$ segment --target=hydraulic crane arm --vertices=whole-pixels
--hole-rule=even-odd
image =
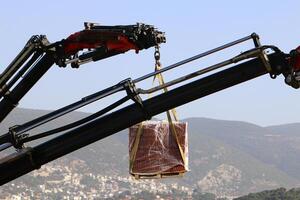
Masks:
[[[32,121],[32,123],[27,123],[11,132],[4,135],[0,140],[0,145],[10,143],[16,147],[20,148],[18,152],[0,160],[0,184],[3,184],[20,176],[40,167],[42,165],[78,149],[109,136],[140,122],[151,118],[151,117],[175,107],[180,106],[195,100],[244,82],[266,74],[270,74],[272,78],[282,74],[286,77],[293,75],[297,67],[291,64],[290,60],[294,59],[292,55],[283,53],[277,48],[273,46],[263,46],[257,45],[252,49],[232,58],[166,83],[160,87],[163,87],[176,84],[206,73],[216,70],[229,64],[245,61],[244,62],[207,76],[173,89],[165,93],[157,95],[147,100],[142,100],[138,94],[152,93],[162,88],[153,88],[146,90],[135,88],[134,84],[158,74],[223,49],[252,38],[256,41],[258,38],[255,34],[247,37],[179,62],[162,69],[158,71],[133,80],[128,79],[116,85],[94,94],[64,108]],[[43,124],[48,120],[53,119],[75,109],[85,104],[123,90],[127,91],[127,96],[114,103],[110,107],[100,111],[100,114],[74,128],[76,126],[70,126],[72,129],[57,137],[32,148],[21,148],[19,144],[30,141],[27,136],[22,134],[22,130],[30,130],[37,124]],[[130,105],[103,116],[99,117],[107,111],[112,109],[129,99],[133,99],[134,103]],[[275,51],[268,55],[263,52],[265,48],[270,48]],[[297,78],[293,77],[294,84],[297,84]],[[20,141],[14,142],[16,138]],[[21,133],[16,135],[17,132]]]
[[[44,35],[39,35],[33,36],[18,55],[0,76],[0,122],[15,108],[21,99],[50,68],[55,63],[63,68],[69,63],[73,68],[77,68],[81,65],[91,61],[95,61],[123,53],[132,49],[137,52],[140,50],[155,46],[165,42],[165,38],[164,33],[156,30],[153,26],[142,24],[119,26],[101,26],[91,23],[85,23],[85,30],[73,34],[63,40],[51,44]],[[84,52],[80,51],[88,50]]]

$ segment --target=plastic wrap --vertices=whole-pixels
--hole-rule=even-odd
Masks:
[[[187,126],[187,122],[172,122],[172,124],[166,121],[147,121],[138,125],[132,126],[129,130],[129,144],[130,166],[130,173],[133,175],[158,175],[183,173],[188,170],[188,149]],[[172,131],[175,129],[176,136]]]

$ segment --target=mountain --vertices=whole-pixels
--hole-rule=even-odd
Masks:
[[[213,137],[254,157],[265,164],[272,165],[292,177],[300,178],[299,168],[300,170],[300,146],[299,148],[300,140],[300,132],[297,132],[300,128],[299,124],[292,124],[268,127],[262,127],[252,124],[244,122],[229,121],[205,119],[189,119],[191,130],[202,130],[203,134]]]
[[[278,135],[282,134],[283,135],[292,136],[296,137],[300,135],[300,123],[290,123],[292,124],[287,124],[271,126],[267,127],[266,128],[271,131]]]
[[[70,193],[71,187],[74,194],[81,195],[76,193],[82,190],[90,192],[96,190],[100,196],[104,193],[99,192],[102,184],[109,185],[109,189],[102,190],[109,197],[111,191],[135,192],[138,188],[140,193],[153,184],[158,188],[165,188],[161,191],[175,191],[175,189],[190,195],[195,191],[202,193],[212,193],[218,197],[226,197],[231,198],[263,190],[281,187],[291,188],[300,186],[300,175],[296,172],[299,168],[300,138],[297,133],[297,124],[292,125],[283,125],[268,127],[263,127],[244,122],[219,120],[203,118],[190,118],[185,120],[189,125],[189,151],[190,171],[182,178],[177,178],[140,182],[128,178],[128,131],[126,130],[85,147],[46,165],[40,169],[13,181],[0,188],[0,199],[2,194],[11,195],[16,185],[26,191],[34,191],[37,196],[39,191],[58,191],[62,190],[61,194]],[[1,134],[7,132],[8,127],[25,122],[47,113],[49,111],[25,109],[15,109],[0,126]],[[75,112],[36,129],[32,133],[48,130],[55,127],[64,125],[88,115],[87,113]],[[53,182],[60,183],[60,188],[54,189]],[[37,143],[32,143],[33,147]],[[69,179],[65,177],[74,177]]]

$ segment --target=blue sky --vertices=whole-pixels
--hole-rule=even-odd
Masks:
[[[63,39],[74,32],[81,30],[85,21],[97,22],[105,25],[124,24],[133,24],[137,22],[152,24],[167,33],[167,43],[161,46],[163,65],[168,65],[183,59],[255,32],[259,34],[263,44],[272,44],[287,52],[300,45],[299,10],[300,2],[295,0],[277,1],[191,1],[62,1],[12,1],[3,1],[0,10],[1,34],[0,40],[1,46],[0,72],[6,67],[19,52],[31,35],[38,34],[45,34],[51,42]],[[192,117],[202,117],[246,121],[265,126],[266,125],[296,122],[300,122],[299,116],[300,110],[300,91],[290,88],[284,84],[282,76],[273,81],[267,75],[220,92],[183,106],[177,109],[181,118]],[[64,69],[54,66],[26,96],[20,103],[20,107],[43,109],[56,109],[78,100],[84,96],[105,88],[128,77],[135,78],[153,71],[153,49],[149,49],[137,55],[132,52],[94,63],[87,64],[76,70],[68,68]],[[172,73],[166,75],[167,80],[203,67],[209,64],[222,60],[247,49],[251,46],[247,44],[230,50],[223,54],[217,54],[204,61],[188,65]],[[84,111],[95,112],[101,103],[82,109]],[[110,98],[102,103],[109,104]]]

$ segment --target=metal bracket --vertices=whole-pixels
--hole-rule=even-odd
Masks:
[[[98,26],[101,24],[97,23],[89,22],[84,22],[84,26],[85,30],[89,30],[93,28],[94,26]]]
[[[261,49],[260,56],[259,56],[261,59],[268,72],[270,73],[271,78],[274,78],[276,77],[276,74],[275,77],[274,76],[271,72],[272,72],[272,69],[267,55],[263,49]],[[257,33],[252,33],[251,36],[253,40],[255,47],[258,48],[262,47],[261,43],[260,42],[259,35],[255,34]]]
[[[17,149],[21,149],[25,148],[24,143],[22,142],[22,138],[23,139],[29,136],[29,134],[16,134],[18,133],[14,130],[20,125],[16,125],[14,126],[9,128],[10,139],[10,143]]]
[[[127,94],[133,101],[141,106],[143,106],[143,102],[140,96],[138,95],[137,90],[135,85],[130,78],[124,80],[123,81],[119,83],[122,84]]]
[[[130,98],[131,99],[137,104],[138,104],[140,108],[141,108],[147,119],[151,119],[151,117],[149,113],[145,107],[142,99],[139,95],[138,90],[132,80],[129,78],[130,79],[126,79],[120,83],[124,85],[123,86],[127,94]]]

